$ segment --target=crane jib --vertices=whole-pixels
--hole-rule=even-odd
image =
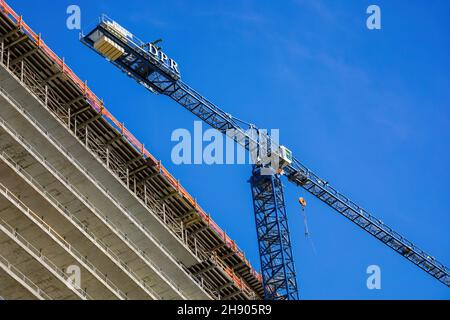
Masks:
[[[450,288],[450,270],[430,255],[419,248],[379,220],[375,218],[360,207],[334,189],[326,182],[318,177],[303,166],[296,160],[298,168],[291,166],[285,169],[289,180],[302,187],[316,197],[334,209],[379,240],[435,278]]]

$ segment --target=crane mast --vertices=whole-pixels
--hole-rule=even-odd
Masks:
[[[250,180],[254,210],[262,276],[264,283],[265,300],[298,300],[298,290],[290,237],[282,182],[278,175],[271,175],[261,174],[261,167],[254,166],[252,175]]]
[[[305,166],[294,156],[282,169],[270,175],[260,173],[267,165],[255,163],[250,181],[252,193],[264,288],[266,299],[298,299],[298,291],[285,205],[281,176],[284,175],[291,182],[307,191],[405,258],[450,288],[450,270],[430,255],[409,241],[334,188]],[[151,43],[144,43],[108,17],[102,16],[98,25],[86,35],[81,34],[81,41],[96,52],[107,59],[122,71],[152,92],[168,96],[210,126],[228,136],[251,153],[258,153],[262,148],[263,141],[268,141],[271,147],[272,156],[281,157],[281,146],[275,143],[268,133],[264,133],[262,137],[249,134],[249,129],[258,130],[255,126],[245,123],[222,110],[182,81],[177,63]]]

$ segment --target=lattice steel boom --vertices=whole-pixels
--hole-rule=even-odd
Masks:
[[[173,67],[172,61],[168,64],[167,56],[156,57],[150,44],[141,41],[127,31],[117,32],[117,24],[103,15],[98,26],[88,34],[81,36],[81,41],[98,53],[107,58],[120,69],[152,92],[162,94],[171,98],[209,125],[231,138],[246,149],[253,153],[258,148],[261,142],[248,133],[248,128],[255,128],[226,113],[180,80],[178,69]],[[450,270],[441,263],[396,232],[374,217],[365,210],[343,195],[294,158],[292,163],[284,168],[284,173],[288,180],[303,188],[404,257],[450,288]],[[101,36],[105,36],[116,44],[120,49],[119,57],[108,57],[109,53],[100,51],[95,44]],[[262,273],[266,285],[270,275]],[[268,135],[268,140],[275,145]],[[273,148],[277,153],[278,148]]]
[[[250,180],[253,200],[258,243],[261,265],[261,270],[264,281],[264,286],[265,298],[268,300],[298,300],[299,295],[297,286],[296,275],[292,251],[282,183],[279,175],[261,175],[261,168],[254,166],[252,176]]]

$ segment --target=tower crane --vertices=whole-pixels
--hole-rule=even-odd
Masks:
[[[213,128],[223,133],[250,152],[267,159],[276,160],[277,166],[273,165],[271,161],[255,161],[250,180],[255,218],[265,299],[270,300],[298,300],[299,293],[291,245],[282,180],[283,175],[289,182],[304,189],[343,216],[446,286],[450,288],[450,270],[434,258],[388,226],[350,199],[341,193],[299,161],[286,147],[277,144],[268,133],[262,133],[259,129],[236,118],[221,109],[182,81],[178,64],[153,43],[145,43],[107,16],[103,15],[96,27],[87,34],[80,34],[80,41],[108,60],[121,70],[153,93],[164,95],[172,99]],[[250,132],[259,132],[256,136]]]

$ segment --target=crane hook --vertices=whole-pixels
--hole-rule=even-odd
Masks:
[[[299,200],[300,206],[301,204],[303,211],[307,205],[306,200],[302,197],[300,197]]]
[[[298,200],[302,208],[302,213],[305,231],[305,236],[310,242],[314,254],[317,254],[316,251],[314,243],[311,237],[311,235],[309,231],[307,216],[305,210],[307,204],[306,200],[302,197],[301,196]]]
[[[298,200],[302,208],[302,212],[304,223],[305,231],[305,235],[308,239],[309,235],[309,230],[307,221],[307,217],[305,212],[306,204],[307,206],[306,200],[302,197],[301,196]]]

